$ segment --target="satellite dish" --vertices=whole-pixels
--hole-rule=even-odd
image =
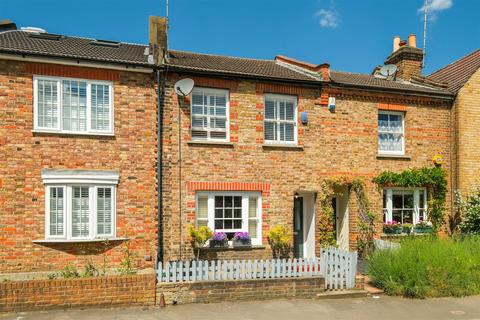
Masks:
[[[397,66],[392,64],[388,64],[383,66],[380,68],[380,74],[386,77],[393,76],[397,71]]]
[[[189,95],[193,89],[194,85],[194,81],[192,79],[186,78],[176,82],[174,86],[175,92],[179,95],[184,97]]]

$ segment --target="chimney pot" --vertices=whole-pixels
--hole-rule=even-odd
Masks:
[[[393,52],[395,52],[399,49],[400,45],[400,38],[399,36],[395,36],[393,40]]]
[[[408,36],[408,46],[411,47],[416,48],[416,35],[414,34],[412,34]]]

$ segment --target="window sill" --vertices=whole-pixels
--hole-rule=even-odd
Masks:
[[[294,144],[275,144],[271,143],[273,144],[264,144],[261,146],[265,149],[286,149],[290,150],[303,151],[304,148],[301,146]]]
[[[31,133],[37,134],[58,135],[79,136],[100,136],[113,137],[116,135],[113,133],[91,132],[78,132],[58,131],[53,131],[37,129],[35,129],[31,131],[33,132]]]
[[[250,246],[239,246],[233,247],[235,246],[221,247],[213,247],[215,248],[208,247],[204,247],[196,248],[198,251],[198,249],[204,251],[237,251],[256,250],[261,250],[266,248],[266,246],[264,245],[252,245]]]
[[[121,237],[117,237],[113,238],[106,238],[86,239],[44,239],[34,240],[31,242],[36,243],[87,243],[95,243],[109,241],[126,241],[130,239],[131,238]]]
[[[188,145],[197,146],[197,145],[200,146],[227,147],[234,147],[234,144],[230,142],[224,141],[208,141],[194,140],[192,141],[188,141],[187,143]]]
[[[411,157],[407,155],[397,154],[384,154],[380,153],[376,155],[377,159],[392,159],[407,160],[411,160]]]

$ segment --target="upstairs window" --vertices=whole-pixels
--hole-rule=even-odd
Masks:
[[[399,112],[390,112],[382,111],[378,113],[378,152],[381,154],[395,154],[404,155],[404,114]]]
[[[34,130],[42,132],[53,132],[83,134],[113,134],[113,113],[112,84],[108,82],[82,80],[44,77],[34,77]]]
[[[210,140],[229,141],[229,121],[228,117],[229,113],[228,106],[228,91],[226,90],[203,88],[194,88],[191,101],[191,134],[193,140]]]
[[[266,143],[295,144],[297,141],[297,103],[296,98],[292,96],[287,96],[269,94],[265,96],[264,125],[264,138]]]

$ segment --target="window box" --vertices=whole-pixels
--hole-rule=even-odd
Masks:
[[[233,239],[232,243],[234,248],[239,247],[250,247],[252,246],[251,241],[251,239]]]
[[[425,226],[423,227],[419,226],[415,226],[414,228],[414,232],[420,234],[428,234],[433,232],[433,228],[429,226]]]
[[[384,228],[383,230],[385,234],[394,235],[402,234],[402,228]]]
[[[209,247],[212,248],[228,248],[228,241],[227,239],[223,240],[215,240],[211,239],[209,242]]]

